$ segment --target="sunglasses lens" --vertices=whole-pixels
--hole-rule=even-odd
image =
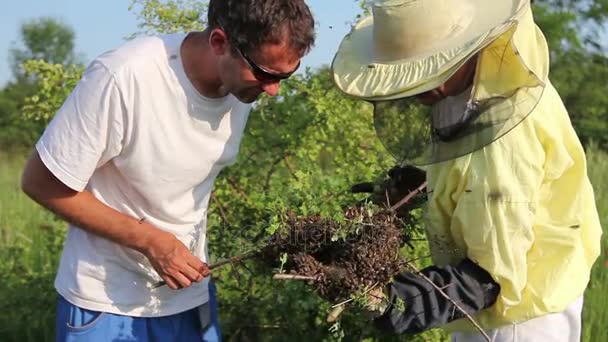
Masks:
[[[287,78],[288,77],[274,75],[261,70],[255,70],[254,73],[254,77],[255,75],[256,79],[262,82],[274,82],[283,80]]]
[[[259,66],[248,57],[247,56],[247,61],[249,65],[250,65],[254,75],[259,81],[264,82],[274,82],[278,81],[283,80],[289,77],[291,75],[283,74],[274,74],[269,72],[265,70]]]
[[[239,51],[249,66],[257,80],[261,82],[277,82],[288,78],[299,68],[299,64],[292,72],[283,74],[278,74],[267,71],[263,68],[258,65],[246,54],[239,50]]]

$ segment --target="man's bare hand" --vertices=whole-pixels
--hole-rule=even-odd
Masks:
[[[210,274],[208,265],[193,255],[184,244],[173,235],[167,232],[162,231],[158,231],[150,239],[147,247],[144,252],[145,255],[162,278],[171,289],[187,288],[194,282],[199,282]]]

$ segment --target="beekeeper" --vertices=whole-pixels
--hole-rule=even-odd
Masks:
[[[529,0],[380,0],[373,4],[373,15],[361,20],[342,41],[332,66],[335,83],[346,94],[371,102],[374,106],[374,125],[381,140],[403,165],[426,165],[428,182],[426,228],[435,265],[421,271],[474,319],[494,341],[580,341],[583,292],[588,284],[592,265],[600,253],[601,229],[586,166],[585,154],[560,97],[549,80],[549,53],[545,38],[534,22]],[[378,304],[379,317],[374,320],[380,328],[398,333],[415,333],[446,324],[454,341],[476,341],[485,339],[460,310],[421,277],[413,273],[401,273],[384,289],[385,301]]]

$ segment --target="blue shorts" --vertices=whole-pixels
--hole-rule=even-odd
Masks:
[[[202,328],[199,318],[198,307],[175,315],[160,317],[131,317],[83,309],[70,303],[61,296],[58,297],[56,327],[56,342],[85,342],[136,341],[221,341],[217,309],[217,303],[214,285],[210,284],[209,288],[210,322],[206,328]]]

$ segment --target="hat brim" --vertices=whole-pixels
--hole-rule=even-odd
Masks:
[[[515,24],[516,20],[507,20],[502,24],[491,29],[463,43],[453,46],[446,45],[442,50],[431,51],[407,58],[386,63],[376,61],[374,54],[373,27],[373,19],[371,16],[360,21],[342,41],[332,63],[332,68],[334,81],[338,88],[349,95],[370,101],[391,99],[412,96],[429,91],[439,86],[449,79],[465,62]]]

